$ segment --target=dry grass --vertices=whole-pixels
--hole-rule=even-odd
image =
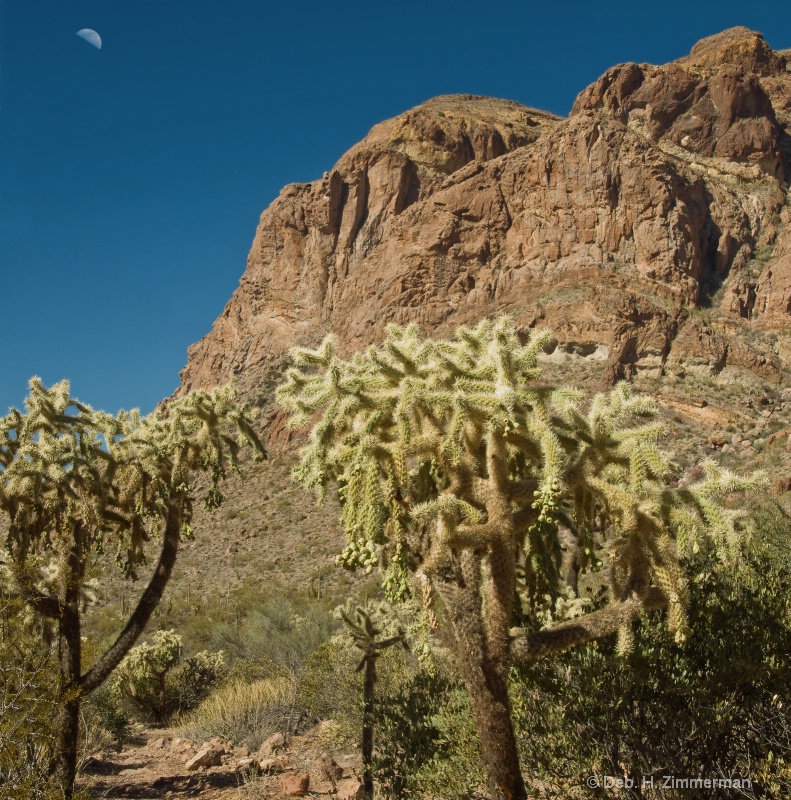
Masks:
[[[268,736],[279,731],[289,732],[299,714],[295,704],[295,684],[290,678],[280,677],[251,683],[235,682],[226,685],[206,699],[197,709],[184,719],[180,729],[180,734],[198,742],[220,736],[237,744],[245,743],[251,750],[257,749]]]

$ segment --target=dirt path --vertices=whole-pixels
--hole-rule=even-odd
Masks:
[[[357,753],[332,748],[331,728],[324,722],[301,736],[292,738],[266,752],[251,754],[246,749],[218,740],[202,744],[180,739],[173,730],[139,730],[119,752],[102,751],[88,761],[78,781],[78,786],[87,788],[92,800],[112,800],[116,798],[138,798],[142,800],[158,800],[162,798],[202,798],[206,800],[276,800],[289,796],[332,797],[341,800],[354,800],[361,795],[359,783],[360,759]],[[189,768],[188,762],[206,748],[215,751],[218,765]],[[309,783],[307,791],[296,791],[304,788],[306,777]]]

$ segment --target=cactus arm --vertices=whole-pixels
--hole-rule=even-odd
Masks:
[[[60,612],[60,603],[57,596],[45,594],[37,589],[20,561],[15,558],[11,560],[11,573],[23,599],[36,612],[49,619],[58,619]]]
[[[542,657],[557,654],[578,645],[587,643],[599,638],[616,633],[623,625],[627,624],[643,610],[666,608],[668,601],[664,594],[657,588],[651,588],[643,599],[635,594],[620,603],[613,603],[601,609],[537,632],[528,632],[519,628],[510,629],[511,639],[510,653],[512,661],[532,661]]]
[[[153,612],[159,603],[172,574],[179,547],[181,528],[181,504],[177,501],[170,501],[158,565],[140,598],[126,625],[113,644],[88,672],[81,677],[80,685],[84,692],[91,692],[104,682],[111,672],[115,669],[143,632]]]

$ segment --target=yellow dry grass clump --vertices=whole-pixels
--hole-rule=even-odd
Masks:
[[[293,724],[298,713],[295,703],[295,684],[291,677],[278,677],[246,683],[239,681],[232,682],[224,686],[210,696],[193,712],[183,719],[181,734],[197,741],[219,736],[237,744],[245,743],[252,749],[258,748],[261,742],[274,732],[288,730]]]

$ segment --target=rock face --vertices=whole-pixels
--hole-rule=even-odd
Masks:
[[[446,336],[457,325],[504,312],[512,313],[521,327],[549,326],[565,347],[605,355],[608,380],[674,369],[718,370],[731,365],[779,381],[791,358],[791,239],[786,183],[791,174],[791,77],[785,52],[774,52],[757,32],[735,28],[699,42],[686,57],[665,66],[627,64],[614,67],[581,93],[566,119],[510,102],[466,95],[438,97],[377,126],[317,182],[288,185],[262,215],[240,286],[207,336],[190,348],[180,390],[214,385],[236,375],[242,391],[263,403],[267,384],[293,344],[315,344],[331,330],[346,353],[379,338],[388,323],[416,322],[424,331]]]

